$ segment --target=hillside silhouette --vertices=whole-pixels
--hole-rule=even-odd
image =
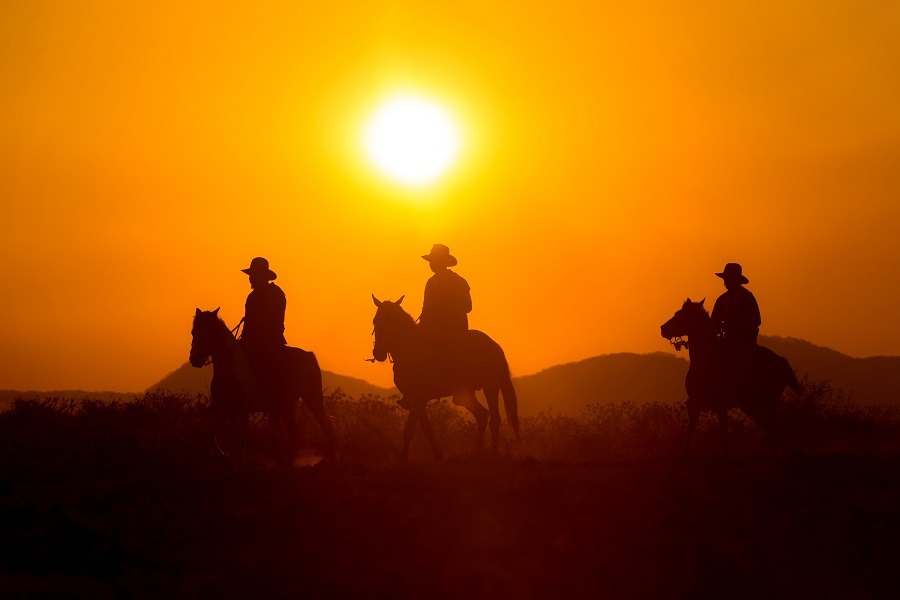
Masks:
[[[208,394],[209,386],[212,376],[212,367],[208,366],[200,369],[192,367],[189,363],[185,363],[156,383],[148,387],[146,391],[165,390],[176,393],[185,392],[192,394]],[[332,392],[338,389],[352,397],[356,397],[364,395],[377,395],[386,397],[397,393],[396,389],[386,388],[372,384],[362,379],[346,376],[323,370],[323,386],[326,391]]]
[[[597,356],[548,368],[533,374],[518,377],[515,381],[518,390],[521,415],[528,416],[547,410],[563,414],[577,414],[592,404],[631,402],[640,405],[655,402],[679,402],[685,399],[684,378],[688,368],[687,355],[659,352],[649,354],[619,353]],[[852,396],[854,403],[861,406],[900,405],[900,356],[858,358],[796,338],[760,335],[759,343],[788,358],[800,378],[807,377],[814,380],[829,380],[834,388],[843,390]],[[212,371],[210,367],[195,369],[186,363],[149,387],[146,391],[161,389],[176,393],[207,394]],[[0,411],[8,408],[16,397],[32,398],[47,397],[129,401],[136,393],[70,390],[47,392],[0,390]],[[351,398],[366,395],[390,396],[397,393],[397,389],[378,386],[361,379],[323,371],[323,386],[331,392],[339,388]]]
[[[516,383],[519,394],[520,412],[527,416],[551,409],[555,412],[566,414],[576,414],[591,404],[602,404],[628,402],[642,404],[658,401],[684,400],[684,379],[688,366],[687,361],[667,353],[658,352],[651,354],[621,353],[597,356],[580,361],[552,367],[534,374],[517,378]]]
[[[900,405],[900,356],[878,356],[862,358],[852,357],[827,347],[819,346],[798,338],[771,336],[760,336],[759,343],[786,357],[801,378],[807,374],[811,379],[822,380],[829,380],[834,388],[841,389],[852,395],[854,403],[860,406]]]
[[[681,356],[659,352],[650,354],[621,353],[598,356],[549,368],[534,374],[520,377],[516,381],[523,415],[532,415],[547,409],[566,414],[576,414],[592,404],[631,402],[639,404],[685,400],[684,380],[688,367],[686,351]],[[840,389],[851,395],[855,404],[861,406],[900,405],[900,357],[888,356],[857,358],[800,339],[775,336],[760,336],[759,343],[786,357],[800,378],[807,377],[813,380],[829,380],[835,389]]]

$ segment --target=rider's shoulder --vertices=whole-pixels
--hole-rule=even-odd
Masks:
[[[265,297],[285,297],[285,294],[281,288],[274,283],[270,282],[265,285],[255,288],[250,292],[249,296],[262,298]]]
[[[448,269],[447,272],[454,281],[458,283],[465,284],[467,288],[468,287],[468,283],[467,282],[462,276],[455,272]]]
[[[445,269],[433,274],[429,279],[428,282],[465,282],[465,279],[457,273],[449,269]]]

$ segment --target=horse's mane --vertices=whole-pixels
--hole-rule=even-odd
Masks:
[[[693,310],[696,310],[704,315],[708,318],[710,317],[710,313],[705,307],[702,302],[697,302],[687,301],[683,307],[684,309],[689,305],[693,307]]]
[[[230,329],[222,318],[215,314],[214,311],[204,311],[198,314],[195,314],[193,324],[196,327],[198,319],[210,315],[214,317],[215,321],[214,325],[218,328],[222,330],[228,331],[230,333]],[[207,318],[208,321],[212,322],[213,321]]]
[[[385,301],[381,306],[389,306],[391,311],[400,316],[401,320],[407,325],[415,325],[415,320],[400,304],[388,301]]]

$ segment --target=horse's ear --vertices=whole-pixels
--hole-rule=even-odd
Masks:
[[[402,302],[405,297],[405,295],[403,295],[397,300],[395,304],[399,306]]]
[[[705,299],[704,297],[698,304],[702,307],[704,305]]]
[[[202,311],[198,308],[196,308],[195,316],[199,316],[200,315]]]
[[[382,306],[382,302],[375,297],[373,293],[372,295],[372,298],[375,305],[380,308]]]
[[[220,306],[213,311],[212,312],[212,313],[214,316],[218,316],[218,313],[220,309]]]
[[[686,304],[687,304],[691,303],[691,299],[688,297],[686,300]]]

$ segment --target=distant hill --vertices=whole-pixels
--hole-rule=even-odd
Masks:
[[[892,405],[900,405],[900,356],[879,356],[863,358],[855,358],[826,347],[818,346],[807,341],[795,338],[772,336],[760,336],[760,344],[768,347],[787,358],[800,377],[808,374],[810,378],[820,380],[827,379],[831,381],[833,386],[851,393],[855,403],[861,406]]]
[[[629,402],[646,403],[656,400],[673,401],[686,399],[684,380],[688,367],[688,361],[671,354],[659,352],[651,354],[639,354],[623,353],[598,356],[575,362],[552,367],[531,375],[516,378],[521,415],[528,416],[551,408],[555,412],[576,414],[589,404]]]
[[[576,362],[559,365],[516,379],[521,414],[527,416],[552,408],[555,412],[577,414],[591,403],[615,403],[626,401],[641,403],[656,401],[677,402],[685,399],[684,378],[688,368],[687,353],[682,351],[681,356],[659,352],[650,354],[621,353],[598,356]],[[900,405],[900,356],[856,358],[799,339],[762,335],[759,342],[787,358],[800,377],[807,375],[814,380],[830,380],[833,386],[850,392],[859,406]],[[196,369],[186,363],[146,390],[166,389],[172,392],[207,393],[212,373],[211,367]],[[91,398],[105,400],[131,400],[137,393],[66,391],[47,392],[0,391],[0,410],[7,409],[15,397]],[[388,396],[398,392],[394,389],[379,387],[364,380],[323,371],[323,384],[328,390],[340,389],[351,397],[369,394]]]
[[[186,391],[190,393],[208,393],[212,374],[212,367],[194,368],[189,363],[185,363],[155,384],[150,386],[147,391],[161,389],[176,392]],[[337,374],[323,370],[322,372],[324,388],[328,391],[333,391],[338,388],[351,397],[356,397],[366,394],[371,394],[387,396],[397,393],[397,389],[384,388],[370,383],[362,379]]]
[[[662,352],[650,354],[633,354],[625,353],[597,356],[580,361],[552,367],[516,380],[521,414],[530,415],[552,408],[556,412],[576,414],[592,403],[617,403],[623,401],[642,403],[656,401],[671,402],[685,399],[684,379],[688,368],[687,352],[682,352],[680,357]],[[850,393],[855,403],[861,406],[900,405],[900,356],[857,358],[800,339],[771,336],[760,336],[759,342],[787,358],[800,378],[808,375],[813,380],[830,380],[833,386]]]

